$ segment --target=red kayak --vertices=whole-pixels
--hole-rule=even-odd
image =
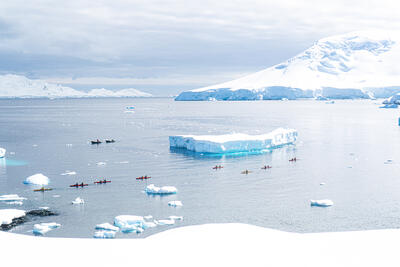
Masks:
[[[152,178],[149,176],[143,176],[135,178],[138,180],[142,180]]]
[[[81,187],[88,186],[88,184],[86,184],[80,183],[82,184],[78,184],[70,185],[70,187]]]
[[[93,182],[96,184],[100,184],[111,183],[111,181],[107,180],[102,180],[104,181],[99,181]]]
[[[220,169],[224,167],[220,165],[218,166],[214,166],[213,169]]]

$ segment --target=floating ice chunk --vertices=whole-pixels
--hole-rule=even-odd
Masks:
[[[191,135],[171,136],[169,137],[170,147],[177,148],[182,148],[196,152],[207,153],[227,153],[242,152],[257,151],[276,148],[277,147],[294,143],[297,139],[298,134],[296,130],[279,128],[270,133],[259,135],[236,134],[216,135],[205,135],[201,136]]]
[[[143,217],[145,218],[143,219],[149,220],[153,219],[153,216],[152,215],[148,215]]]
[[[115,231],[119,231],[119,228],[110,224],[111,223],[104,223],[96,225],[95,229],[98,230]]]
[[[169,219],[176,221],[178,220],[181,221],[183,220],[183,216],[178,216],[172,215],[168,217],[170,218]]]
[[[119,215],[114,218],[114,225],[120,228],[122,228],[129,225],[142,226],[144,222],[145,222],[143,217],[142,216],[130,215]]]
[[[392,164],[393,162],[394,161],[390,159],[388,160],[387,160],[383,163],[386,164]]]
[[[97,231],[95,232],[93,237],[96,238],[104,238],[106,239],[111,238],[115,238],[115,236],[116,232],[114,231],[107,231],[103,230],[101,231]]]
[[[310,202],[311,206],[328,207],[333,205],[333,201],[328,199],[325,199],[321,200],[310,200]]]
[[[49,207],[39,207],[40,210],[49,210]]]
[[[0,158],[1,158],[5,157],[6,151],[6,149],[5,148],[1,148],[0,146]]]
[[[72,144],[66,144],[67,147],[72,147],[74,145]]]
[[[17,194],[11,194],[7,195],[4,195],[0,196],[0,202],[23,202],[21,201],[26,200],[26,198],[18,196]]]
[[[143,228],[139,227],[138,227],[136,231],[137,234],[138,232],[138,234],[143,232],[145,230]]]
[[[323,182],[320,183],[321,186],[326,184]]]
[[[174,207],[183,206],[182,202],[178,200],[174,200],[176,201],[170,201],[169,200],[168,205]]]
[[[53,198],[59,198],[61,196],[59,195],[53,195]]]
[[[11,152],[8,154],[12,155],[15,155],[15,152]]]
[[[38,235],[43,235],[52,230],[60,227],[61,225],[57,223],[53,222],[51,223],[46,223],[36,224],[34,225],[33,234]]]
[[[96,163],[98,166],[102,166],[106,165],[106,162],[100,162]]]
[[[3,209],[1,210],[0,211],[0,225],[5,224],[11,224],[13,219],[14,219],[26,216],[26,211],[22,210],[12,209]]]
[[[40,173],[38,174],[37,174],[27,177],[23,183],[26,184],[42,185],[48,185],[49,181],[49,178],[46,176]]]
[[[37,144],[33,144],[32,147],[38,147],[38,145]]]
[[[61,174],[59,174],[63,176],[70,175],[74,175],[78,174],[74,171],[67,171]]]
[[[151,184],[146,187],[145,192],[148,194],[157,194],[161,195],[168,194],[175,194],[177,193],[177,189],[173,186],[166,186],[158,187],[153,184]]]
[[[127,164],[130,162],[128,161],[119,161],[121,162],[117,162],[115,163],[122,164]]]
[[[121,228],[121,230],[122,233],[128,233],[137,232],[138,228],[138,226],[132,225],[127,225]]]
[[[145,222],[142,224],[142,228],[145,229],[149,228],[153,228],[157,226],[157,224],[153,222]]]
[[[164,219],[166,220],[161,220],[155,221],[156,224],[161,225],[171,225],[175,224],[175,220],[171,219]]]
[[[76,205],[79,204],[84,204],[85,203],[84,200],[79,197],[76,198],[76,199],[71,202],[71,203]]]

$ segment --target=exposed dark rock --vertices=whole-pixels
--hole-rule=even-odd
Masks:
[[[10,224],[1,224],[0,226],[0,230],[7,231],[18,225],[22,224],[30,220],[31,218],[36,217],[55,216],[59,214],[57,213],[47,209],[38,209],[36,210],[32,210],[26,213],[26,215],[22,217],[16,218],[14,218]]]

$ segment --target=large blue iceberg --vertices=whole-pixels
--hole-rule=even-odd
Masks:
[[[217,153],[221,154],[228,153],[244,152],[261,151],[271,149],[285,145],[292,144],[297,140],[298,132],[293,129],[287,129],[279,128],[269,133],[260,135],[235,134],[217,135],[185,135],[169,136],[170,148],[180,148],[196,152],[205,153]]]

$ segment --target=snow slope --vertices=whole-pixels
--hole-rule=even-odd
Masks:
[[[302,234],[290,233],[244,224],[207,224],[172,229],[156,234],[144,239],[121,239],[109,240],[35,237],[4,232],[0,232],[0,245],[2,253],[2,261],[12,266],[31,266],[33,261],[44,254],[45,260],[40,260],[40,266],[44,267],[57,265],[62,266],[124,266],[128,264],[138,266],[228,266],[269,266],[280,267],[284,266],[311,267],[354,267],[383,266],[388,267],[400,265],[400,260],[398,256],[398,240],[400,240],[400,229],[394,229],[352,232],[324,233]],[[70,257],[84,251],[84,257]]]
[[[355,98],[388,97],[400,91],[400,67],[398,63],[400,59],[400,34],[395,32],[371,31],[360,31],[321,39],[308,49],[296,56],[282,63],[250,75],[232,81],[193,90],[183,92],[174,100],[241,100],[280,99],[284,98],[291,99],[316,97],[320,96],[335,99],[351,99]]]
[[[149,97],[153,95],[134,89],[125,89],[117,91],[113,91],[105,89],[93,89],[87,93],[73,89],[73,88],[63,86],[56,84],[48,83],[42,80],[32,80],[19,75],[6,74],[8,75],[0,75],[0,98],[62,98],[69,97],[73,98],[88,97]]]

